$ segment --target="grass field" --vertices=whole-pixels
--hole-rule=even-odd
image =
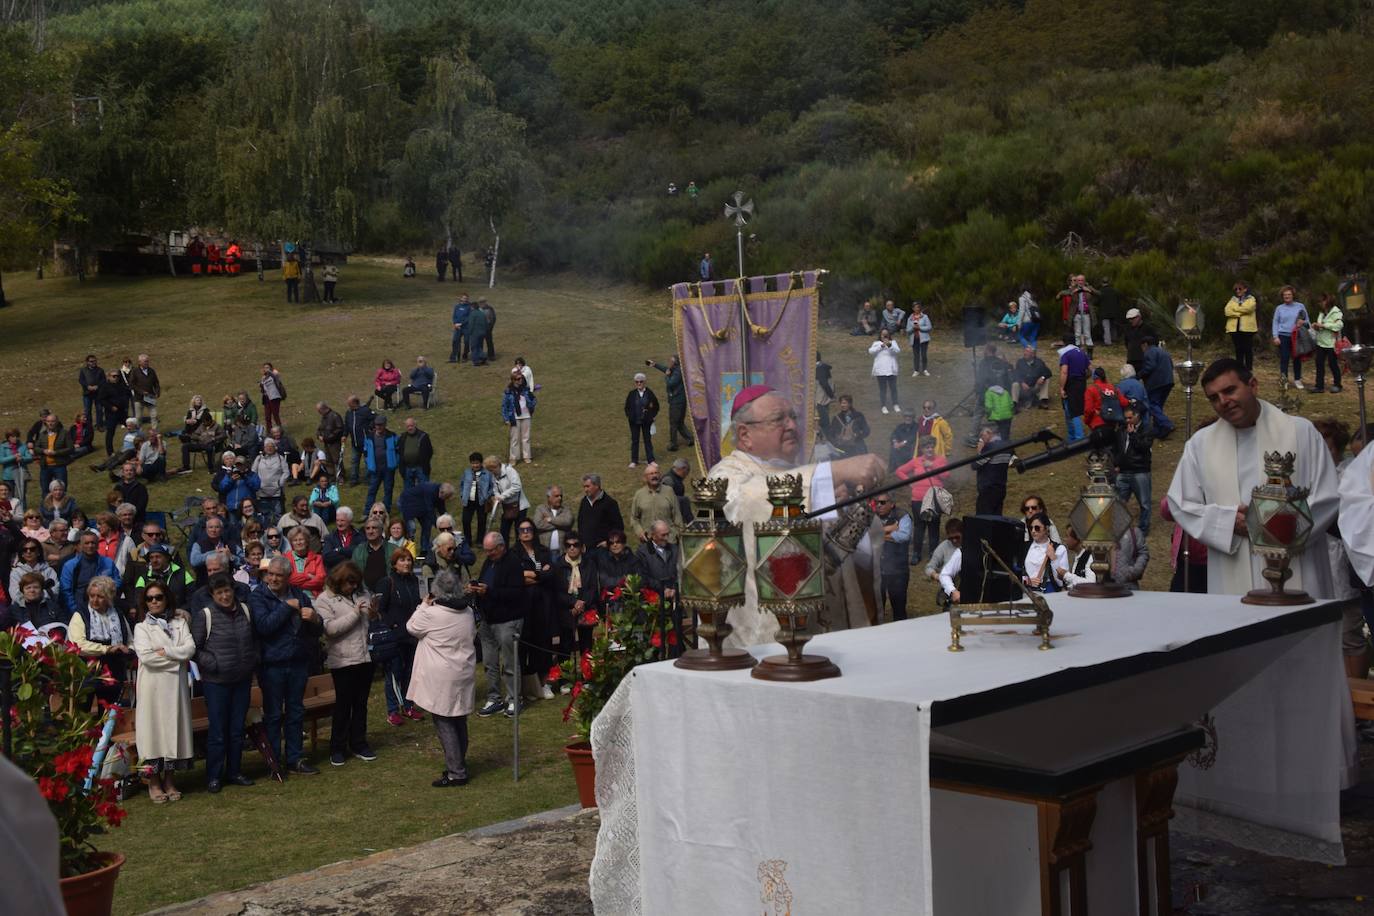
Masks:
[[[76,374],[86,352],[96,353],[106,368],[117,368],[122,356],[147,352],[163,383],[163,428],[175,429],[193,393],[216,405],[226,392],[254,389],[262,361],[274,362],[291,392],[283,417],[296,440],[316,429],[315,401],[323,399],[340,408],[349,393],[368,394],[372,375],[385,357],[406,371],[422,353],[438,368],[442,404],[430,412],[412,412],[436,442],[435,475],[455,482],[470,450],[504,454],[507,433],[498,411],[511,357],[525,355],[541,388],[533,433],[536,466],[521,471],[533,503],[555,482],[575,497],[581,473],[595,470],[624,505],[641,482],[631,470],[621,403],[646,357],[665,358],[673,348],[667,293],[600,285],[582,278],[507,275],[489,297],[498,312],[495,366],[480,368],[446,365],[452,300],[477,286],[401,279],[399,261],[354,259],[342,271],[339,306],[287,306],[279,280],[233,279],[111,278],[42,280],[6,275],[6,289],[15,304],[0,315],[0,424],[27,429],[41,406],[50,406],[66,423],[81,406]],[[534,705],[522,719],[522,779],[510,779],[511,724],[503,718],[473,721],[470,787],[438,794],[427,785],[440,768],[438,745],[428,724],[389,728],[381,715],[380,691],[375,691],[371,729],[380,759],[371,765],[356,761],[318,777],[210,795],[200,792],[202,769],[184,781],[190,790],[179,804],[158,807],[136,798],[126,825],[102,844],[129,854],[116,905],[125,914],[573,802],[572,776],[560,750],[569,734],[558,700]],[[896,418],[879,413],[865,340],[825,327],[820,342],[839,388],[853,393],[875,430],[869,444],[883,455]],[[914,409],[928,395],[950,408],[972,385],[968,356],[950,331],[937,327],[930,378],[899,380],[902,403]],[[1014,510],[1025,492],[1039,492],[1062,526],[1083,479],[1081,462],[1068,461],[1009,482],[1008,508]],[[204,471],[152,487],[152,508],[173,508],[187,495],[208,491],[209,475]],[[99,507],[108,486],[82,460],[70,469],[71,488],[83,507]],[[1354,383],[1341,395],[1305,395],[1303,413],[1356,418]],[[1153,526],[1147,588],[1168,588],[1168,525]],[[1164,494],[1182,444],[1181,434],[1155,448],[1155,500]],[[1031,410],[1014,421],[1015,436],[1047,424],[1062,432],[1062,415]],[[914,578],[909,609],[914,613],[934,613],[934,587]],[[954,488],[959,513],[973,508],[972,474]],[[1260,362],[1263,396],[1276,396],[1275,362]],[[1125,354],[1117,347],[1097,351],[1114,376]],[[1179,388],[1169,406],[1182,426],[1183,396]],[[344,500],[359,508],[365,490],[353,487]],[[970,420],[955,418],[956,437],[962,440]],[[248,773],[260,777],[255,755],[249,754]],[[1199,396],[1195,416],[1210,412]]]

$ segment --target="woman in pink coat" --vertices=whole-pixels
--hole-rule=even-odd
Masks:
[[[475,682],[474,619],[460,578],[451,571],[443,571],[432,581],[429,595],[415,610],[406,625],[407,631],[419,640],[406,698],[431,714],[445,757],[445,769],[432,786],[442,788],[466,785],[468,781],[465,759],[468,742],[467,716],[473,711]]]
[[[390,409],[393,405],[393,399],[401,383],[401,374],[390,359],[385,359],[374,377],[374,397],[380,400],[383,407]]]

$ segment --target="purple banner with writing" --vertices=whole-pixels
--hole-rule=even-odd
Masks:
[[[798,417],[798,434],[805,454],[810,452],[814,430],[814,370],[821,271],[809,271],[747,278],[742,291],[738,280],[677,284],[672,288],[675,331],[702,475],[733,449],[729,427],[730,405],[735,395],[748,384],[767,384],[790,399]],[[749,377],[745,377],[746,359]]]

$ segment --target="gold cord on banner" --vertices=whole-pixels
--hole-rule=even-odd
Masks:
[[[755,323],[749,311],[746,299],[742,291],[742,284],[736,284],[736,291],[751,331],[755,336],[766,339],[777,329],[787,309],[792,293],[796,289],[800,274],[794,272],[789,275],[789,285],[781,308],[771,327],[765,327]]]
[[[729,324],[719,330],[714,329],[711,324],[708,311],[704,303],[704,298],[702,292],[702,285],[699,283],[694,285],[697,295],[697,305],[701,310],[704,322],[709,335],[713,338],[724,341],[728,339]]]

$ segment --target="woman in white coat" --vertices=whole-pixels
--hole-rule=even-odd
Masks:
[[[147,587],[140,599],[141,620],[134,628],[134,649],[139,661],[136,679],[135,725],[137,746],[148,781],[150,799],[156,804],[180,800],[181,794],[173,784],[173,771],[191,768],[193,755],[191,704],[187,668],[195,650],[187,613],[176,608],[173,594],[159,582]]]
[[[889,414],[889,402],[893,413],[901,413],[897,392],[898,356],[899,346],[887,329],[880,330],[879,339],[871,344],[868,352],[873,358],[872,375],[877,379],[882,413]]]
[[[468,744],[467,716],[473,712],[475,683],[474,618],[459,577],[447,569],[436,576],[431,585],[429,594],[413,613],[406,625],[408,632],[419,640],[406,698],[431,714],[445,755],[445,769],[431,785],[437,788],[461,786],[468,782],[465,758]]]

